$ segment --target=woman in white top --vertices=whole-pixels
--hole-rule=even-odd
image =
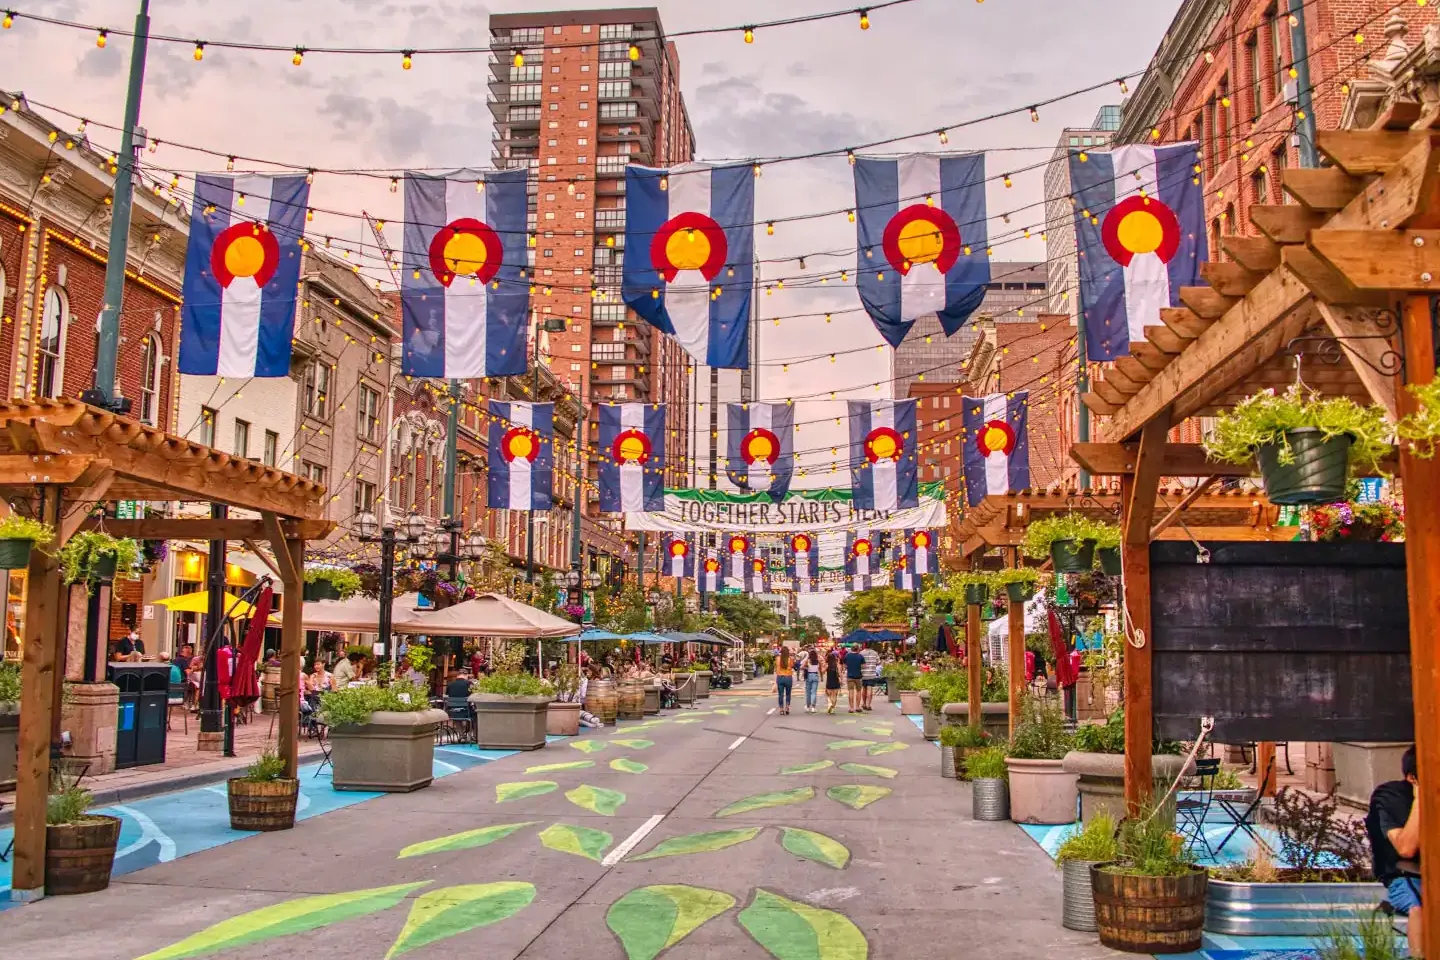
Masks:
[[[812,645],[802,663],[804,673],[805,695],[805,708],[807,713],[815,713],[817,709],[818,694],[822,665],[817,649]]]

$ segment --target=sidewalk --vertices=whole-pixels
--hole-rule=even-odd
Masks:
[[[80,785],[93,792],[97,806],[109,805],[181,789],[221,782],[244,770],[262,751],[267,744],[274,746],[278,734],[271,736],[271,714],[257,713],[249,723],[238,725],[235,730],[235,757],[228,758],[216,753],[201,753],[197,748],[199,724],[198,717],[190,715],[188,736],[178,712],[168,733],[165,763],[132,767],[97,776],[86,776]],[[0,825],[8,825],[13,822],[14,791],[0,792]],[[312,740],[301,739],[299,758],[301,762],[320,757],[320,747]]]

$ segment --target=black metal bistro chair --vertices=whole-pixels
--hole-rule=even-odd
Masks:
[[[1221,760],[1217,758],[1198,758],[1194,761],[1195,771],[1193,776],[1196,786],[1185,791],[1185,795],[1175,802],[1177,832],[1185,839],[1187,848],[1193,849],[1198,846],[1204,849],[1210,858],[1214,859],[1216,851],[1211,847],[1205,832],[1205,824],[1215,797],[1215,782],[1221,770]]]
[[[1234,825],[1221,841],[1214,849],[1217,854],[1222,851],[1237,832],[1242,832],[1249,836],[1257,846],[1264,846],[1268,849],[1269,845],[1259,834],[1255,827],[1256,815],[1262,804],[1271,778],[1278,775],[1273,755],[1266,768],[1251,802],[1242,811],[1239,806],[1243,801],[1235,799],[1226,791],[1219,792],[1215,798],[1215,803],[1233,820]]]

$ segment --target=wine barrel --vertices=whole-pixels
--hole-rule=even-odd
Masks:
[[[228,804],[232,829],[270,832],[289,829],[294,826],[298,791],[298,780],[252,781],[240,777],[228,780]]]
[[[89,893],[106,889],[110,881],[121,823],[118,817],[88,814],[85,819],[72,823],[47,826],[44,872],[45,893],[52,896]]]
[[[1201,949],[1208,880],[1207,870],[1198,867],[1186,874],[1171,877],[1137,876],[1106,871],[1106,864],[1095,864],[1090,867],[1096,924],[1102,944],[1113,949],[1140,954],[1170,954],[1195,952]]]
[[[597,717],[603,725],[612,725],[616,722],[617,710],[617,689],[614,680],[603,679],[589,681],[584,702],[586,711]]]
[[[645,697],[644,684],[638,680],[626,680],[621,683],[617,703],[617,718],[627,720],[639,720],[644,718]]]
[[[266,665],[263,671],[261,687],[262,703],[262,710],[267,713],[278,713],[279,689],[281,681],[281,667],[277,665]]]

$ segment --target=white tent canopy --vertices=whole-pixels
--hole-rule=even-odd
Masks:
[[[990,656],[993,663],[1006,663],[1009,633],[1009,616],[1002,616],[989,623],[987,638]],[[1046,630],[1045,607],[1039,597],[1025,602],[1024,629],[1027,634]]]
[[[398,617],[393,629],[397,633],[446,636],[533,639],[568,637],[580,633],[581,627],[574,623],[498,594],[485,594],[442,610],[418,612],[412,615]]]
[[[303,604],[302,621],[306,630],[327,630],[358,633],[378,633],[380,604],[378,600],[357,594],[345,600],[330,600],[308,601]],[[392,603],[392,617],[397,613],[402,617],[412,617],[418,598],[418,593],[408,593],[394,599]]]

